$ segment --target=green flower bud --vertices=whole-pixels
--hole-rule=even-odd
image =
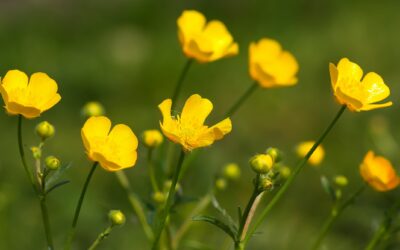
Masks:
[[[81,111],[82,116],[86,118],[93,116],[100,116],[105,114],[105,110],[103,106],[98,102],[96,102],[92,101],[94,102],[89,102],[84,105]]]
[[[266,154],[270,155],[273,158],[274,162],[275,163],[280,162],[282,159],[282,154],[280,150],[276,148],[272,147],[271,147],[266,150]]]
[[[60,166],[61,163],[60,163],[59,159],[55,158],[57,157],[52,156],[48,156],[47,158],[46,156],[45,163],[46,167],[50,170],[57,170]]]
[[[165,202],[166,198],[165,194],[161,192],[157,191],[159,192],[154,192],[152,195],[152,197],[153,201],[157,203],[161,203]]]
[[[286,179],[290,176],[291,172],[291,169],[287,166],[281,166],[279,170],[282,177]]]
[[[337,175],[336,177],[335,175],[334,181],[336,185],[341,186],[343,187],[348,185],[348,180],[345,176],[341,175]]]
[[[42,140],[43,141],[55,135],[55,130],[54,126],[49,123],[50,122],[44,121],[42,122],[41,122],[36,126],[35,131],[36,133]]]
[[[227,185],[227,183],[226,179],[222,178],[217,178],[215,182],[215,185],[216,189],[221,190],[221,191],[226,189]]]
[[[41,149],[38,147],[31,147],[31,151],[34,159],[40,159],[42,154]]]
[[[250,164],[254,172],[255,172],[258,174],[265,174],[269,172],[273,166],[274,164],[273,157],[272,159],[271,155],[265,154],[260,154],[253,156],[250,160]]]
[[[259,180],[259,183],[258,188],[264,191],[266,190],[270,190],[273,186],[273,182],[268,178],[262,178],[262,176]]]
[[[108,215],[109,219],[111,222],[113,226],[119,225],[123,225],[125,223],[126,219],[124,214],[119,210],[111,210]]]
[[[240,178],[241,173],[240,169],[238,165],[234,163],[230,163],[225,166],[223,170],[223,176],[228,179],[231,180],[236,180]]]

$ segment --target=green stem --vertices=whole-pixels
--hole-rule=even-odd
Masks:
[[[35,184],[35,182],[33,174],[30,170],[26,161],[25,154],[23,146],[22,131],[22,119],[23,119],[22,115],[19,115],[18,118],[18,140],[19,152],[22,163],[27,176],[35,193],[36,193],[39,197],[40,193]]]
[[[325,222],[324,222],[323,226],[320,231],[316,240],[313,245],[311,249],[313,250],[317,250],[328,232],[333,224],[336,220],[343,212],[348,206],[352,204],[359,195],[364,191],[366,185],[362,185],[359,189],[350,196],[344,203],[339,206],[335,206],[333,207],[329,216]]]
[[[330,131],[334,126],[341,116],[346,108],[344,104],[338,112],[332,121],[313,146],[301,161],[297,165],[292,174],[291,174],[283,185],[275,195],[270,202],[264,209],[252,228],[248,232],[243,242],[244,246],[246,246],[248,242],[251,237],[262,223],[273,207],[278,202],[300,172],[308,160],[317,148],[322,142]]]
[[[155,173],[154,165],[152,161],[153,149],[154,148],[148,148],[147,163],[147,167],[148,165],[150,179],[152,187],[154,192],[158,192],[160,190],[158,185]]]
[[[72,224],[71,228],[69,232],[67,240],[64,248],[65,250],[69,250],[71,247],[72,242],[74,237],[77,224],[80,212],[85,195],[89,184],[94,172],[95,171],[98,164],[98,162],[94,162],[94,163],[87,177],[85,182],[81,193],[76,207]]]
[[[178,162],[177,167],[173,176],[172,182],[166,203],[163,209],[161,210],[159,220],[157,220],[156,230],[155,233],[155,237],[152,249],[154,250],[158,249],[160,237],[166,223],[166,220],[172,207],[175,196],[176,188],[176,184],[177,184],[181,169],[185,156],[185,152],[182,150],[180,154]]]
[[[197,215],[202,211],[209,205],[212,200],[213,194],[212,192],[209,192],[198,202],[196,206],[191,212],[189,216],[187,216],[185,220],[176,232],[174,238],[172,242],[172,245],[173,249],[177,249],[182,238],[189,229],[193,222],[192,218]]]
[[[111,232],[113,228],[113,226],[111,225],[105,229],[106,230],[101,233],[100,233],[96,239],[88,249],[89,250],[93,250],[98,246],[100,242],[106,238]]]
[[[40,198],[40,204],[42,216],[45,232],[47,244],[47,248],[48,250],[52,250],[54,249],[54,245],[53,243],[51,229],[49,220],[48,211],[46,203],[46,196],[47,195],[43,194],[42,195]]]
[[[192,65],[193,59],[188,59],[183,68],[177,82],[176,83],[174,91],[172,97],[172,109],[170,110],[174,110],[176,106],[176,103],[182,88],[183,83],[188,71]]]
[[[259,86],[257,82],[254,82],[246,91],[233,105],[228,111],[225,116],[225,117],[229,117],[233,116],[236,111],[241,107],[245,100],[249,99],[248,98],[258,87]]]
[[[154,236],[151,228],[147,221],[145,213],[140,201],[136,194],[132,191],[129,181],[126,175],[123,171],[119,171],[115,173],[119,183],[121,186],[125,191],[128,197],[128,199],[133,209],[134,210],[143,229],[147,238],[152,241]]]

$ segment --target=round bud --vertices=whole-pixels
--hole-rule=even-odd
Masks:
[[[215,186],[217,190],[225,190],[227,186],[227,182],[226,179],[222,178],[217,178],[215,182]]]
[[[274,163],[273,159],[270,155],[266,154],[259,154],[254,156],[250,159],[250,163],[252,170],[258,174],[264,174],[268,173],[271,168],[273,167]]]
[[[273,186],[273,182],[268,178],[260,178],[259,183],[259,188],[262,190],[268,190],[272,188]]]
[[[93,102],[89,102],[84,105],[81,111],[82,116],[86,118],[93,116],[100,116],[105,114],[105,110],[103,106],[98,102],[91,101]]]
[[[142,136],[143,142],[147,147],[154,148],[160,145],[163,141],[163,137],[161,133],[157,130],[147,130],[143,132]]]
[[[287,178],[289,177],[291,173],[291,169],[290,168],[286,166],[281,166],[279,170],[282,177],[286,179]]]
[[[280,150],[276,148],[272,147],[271,147],[266,150],[266,154],[270,155],[273,159],[275,163],[280,162],[282,159],[282,154]]]
[[[118,225],[123,225],[125,223],[126,219],[124,214],[119,210],[111,210],[108,215],[109,219],[111,222],[113,226]]]
[[[163,203],[166,199],[166,198],[164,194],[164,193],[157,191],[159,192],[155,192],[152,194],[152,198],[154,202],[159,203]]]
[[[42,154],[41,149],[38,147],[31,147],[31,151],[34,159],[40,159]]]
[[[348,185],[348,180],[345,176],[341,175],[337,175],[336,177],[335,175],[334,181],[338,186],[342,186],[343,187]]]
[[[35,131],[36,133],[43,141],[50,137],[54,136],[55,132],[55,130],[54,126],[49,123],[50,122],[44,121],[42,122],[41,122],[36,126]]]
[[[240,169],[238,165],[234,163],[230,163],[225,166],[223,170],[223,176],[228,179],[231,180],[236,180],[240,178],[241,173]]]
[[[47,158],[46,156],[45,163],[46,167],[50,170],[57,170],[60,166],[61,163],[60,163],[59,159],[55,158],[57,157],[52,156],[48,156]]]

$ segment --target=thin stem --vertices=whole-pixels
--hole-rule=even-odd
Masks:
[[[244,246],[246,246],[249,240],[254,233],[264,220],[276,203],[278,202],[300,172],[308,160],[317,148],[322,142],[330,131],[334,126],[341,116],[346,108],[344,104],[338,112],[332,121],[312,147],[302,160],[298,163],[292,174],[291,174],[283,185],[275,195],[270,202],[264,209],[259,217],[256,221],[254,226],[250,229],[245,238],[243,242]]]
[[[22,163],[27,176],[31,184],[34,191],[38,196],[40,195],[39,191],[36,186],[33,174],[30,170],[26,161],[25,154],[23,146],[22,131],[22,119],[23,119],[22,115],[19,115],[18,118],[18,132],[17,137],[18,135],[18,140],[19,152]]]
[[[183,68],[176,83],[174,91],[172,97],[172,110],[174,110],[175,109],[177,100],[181,91],[184,80],[193,62],[193,59],[188,59]]]
[[[119,183],[123,189],[124,189],[128,197],[128,199],[144,231],[147,238],[152,241],[154,236],[151,228],[147,221],[145,213],[140,201],[138,197],[132,190],[128,179],[124,171],[119,171],[115,173]]]
[[[232,106],[228,111],[225,116],[226,117],[230,117],[234,115],[234,114],[242,105],[258,87],[259,86],[257,82],[254,82],[246,91]]]
[[[72,224],[71,228],[69,232],[67,240],[64,248],[65,250],[69,250],[71,247],[72,242],[74,237],[76,228],[82,205],[88,186],[95,170],[98,164],[98,162],[94,162],[94,163],[86,179],[82,190],[76,207]]]
[[[386,227],[388,226],[382,223],[379,228],[375,233],[373,237],[370,241],[365,249],[366,250],[372,250],[376,248],[385,234],[386,234],[388,228]]]
[[[48,211],[46,203],[46,196],[44,193],[40,198],[40,204],[42,216],[45,232],[47,244],[47,248],[48,250],[52,250],[54,249],[54,245],[53,243],[51,229],[49,220]]]
[[[160,237],[166,223],[166,220],[169,214],[172,207],[175,195],[176,190],[176,184],[177,184],[181,169],[185,156],[185,152],[182,150],[180,154],[178,162],[177,167],[173,176],[172,183],[169,192],[167,200],[164,207],[161,211],[159,219],[157,222],[155,229],[155,237],[152,249],[154,250],[158,249]]]
[[[318,236],[311,249],[313,250],[317,250],[328,232],[336,220],[343,212],[348,206],[352,204],[359,195],[364,191],[365,187],[365,185],[363,185],[355,192],[342,204],[338,206],[333,207],[329,216],[324,223],[318,235]]]
[[[264,191],[257,196],[252,205],[249,213],[246,220],[245,221],[242,232],[240,238],[241,241],[243,241],[246,235],[251,222],[257,208],[264,194]]]
[[[248,217],[254,202],[260,193],[257,183],[254,188],[253,192],[248,202],[241,218],[240,219],[240,223],[238,233],[238,241],[242,240],[242,233]],[[258,179],[258,175],[256,178]]]
[[[113,228],[113,226],[111,225],[105,229],[102,233],[100,233],[96,239],[88,249],[89,250],[93,250],[99,245],[101,241],[105,239],[111,232]]]
[[[158,192],[160,190],[158,185],[155,173],[154,165],[152,161],[153,149],[154,148],[148,148],[147,163],[151,184],[154,192]]]
[[[213,194],[212,192],[209,192],[198,202],[195,208],[191,211],[190,215],[186,217],[185,221],[182,224],[178,229],[175,234],[172,244],[173,249],[177,249],[182,238],[189,229],[193,222],[192,218],[197,215],[206,208],[210,204],[212,200]]]

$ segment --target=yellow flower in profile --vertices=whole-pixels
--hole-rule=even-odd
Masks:
[[[152,148],[159,146],[163,141],[163,137],[159,130],[153,129],[155,130],[147,130],[142,133],[143,142],[147,147]]]
[[[184,53],[187,57],[196,59],[199,62],[203,63],[210,62],[226,57],[238,54],[239,47],[237,43],[235,43],[233,38],[223,23],[216,20],[209,21],[208,24],[204,15],[198,11],[192,10],[185,10],[177,20],[178,32],[178,36]]]
[[[283,50],[281,46],[277,41],[263,37],[260,41],[251,43],[249,49],[249,67],[250,75],[253,80],[257,81],[260,86],[264,88],[284,87],[293,85],[297,83],[297,79],[296,75],[299,69],[298,63],[293,55],[289,52]]]
[[[45,73],[38,72],[31,75],[30,80],[24,72],[17,70],[11,70],[6,73],[5,77],[1,81],[0,90],[5,106],[7,113],[11,115],[20,115],[30,119],[38,117],[43,112],[51,108],[61,100],[61,96],[57,93],[58,89],[57,83]]]
[[[204,125],[205,120],[213,109],[213,104],[208,99],[202,98],[199,94],[194,94],[187,99],[183,108],[181,115],[175,117],[171,115],[172,99],[165,99],[159,106],[164,121],[160,122],[161,130],[167,138],[175,143],[181,144],[185,151],[190,151],[196,148],[209,146],[214,143],[214,141],[222,139],[227,134],[231,131],[232,127],[231,120],[227,118],[211,127]]]
[[[397,187],[400,183],[400,177],[396,173],[390,161],[385,158],[381,156],[375,156],[374,152],[369,151],[364,158],[360,166],[360,173],[363,179],[373,188],[378,191],[388,191],[393,189]]]
[[[106,116],[96,116],[88,119],[85,123],[81,131],[82,139],[89,159],[99,163],[106,171],[117,171],[126,168],[133,167],[137,159],[137,154],[136,150],[138,145],[138,139],[129,127],[123,124],[119,124],[114,126],[110,132],[111,122]]]
[[[334,95],[340,104],[345,105],[352,111],[361,112],[359,111],[364,111],[391,106],[393,102],[379,103],[390,95],[390,89],[385,84],[382,78],[376,72],[370,72],[365,75],[363,79],[361,79],[363,75],[363,71],[360,66],[346,58],[342,58],[336,67],[332,62],[329,66],[331,82]]]
[[[319,145],[313,153],[310,158],[309,157],[308,163],[314,166],[318,166],[322,161],[323,160],[325,155],[325,151],[321,144]],[[300,143],[299,143],[296,148],[296,152],[299,157],[303,158],[309,151],[315,143],[314,141],[305,141]]]

